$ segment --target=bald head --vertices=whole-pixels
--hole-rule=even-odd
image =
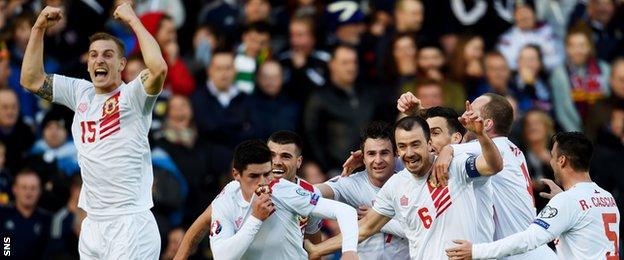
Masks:
[[[11,127],[15,125],[17,121],[19,113],[19,106],[18,99],[16,94],[13,90],[9,89],[0,89],[0,127],[6,128]]]

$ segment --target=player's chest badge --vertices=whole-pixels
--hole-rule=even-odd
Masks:
[[[117,106],[117,102],[119,102],[115,99],[111,99],[107,100],[103,108],[104,110],[104,114],[105,116],[113,114],[115,111]]]
[[[408,206],[409,202],[409,198],[404,195],[400,198],[400,204],[403,208],[404,207]]]

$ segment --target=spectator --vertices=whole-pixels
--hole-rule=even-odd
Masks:
[[[414,95],[421,100],[421,104],[424,109],[439,106],[446,106],[443,101],[443,92],[441,84],[435,81],[429,80],[431,81],[423,81],[416,87]]]
[[[45,251],[49,240],[51,219],[49,214],[36,206],[41,194],[41,184],[37,173],[31,170],[22,170],[16,174],[12,190],[15,197],[15,203],[9,206],[0,206],[0,235],[11,238],[11,256],[17,259],[42,259],[46,256]]]
[[[4,41],[0,41],[0,89],[5,89],[10,87],[9,84],[9,78],[11,74],[10,61],[10,54],[6,44]]]
[[[328,24],[328,31],[332,33],[328,35],[326,44],[329,48],[333,48],[338,44],[347,44],[357,46],[361,43],[361,35],[365,32],[366,28],[364,24],[364,14],[360,9],[357,2],[352,1],[339,1],[328,4],[326,12]]]
[[[246,94],[242,93],[234,84],[235,75],[234,58],[232,52],[218,51],[213,56],[211,63],[207,71],[209,80],[206,85],[198,87],[195,92],[191,97],[196,125],[200,136],[206,137],[209,142],[227,147],[231,153],[235,145],[242,141],[252,136],[254,129],[251,124],[249,98]],[[229,161],[230,155],[224,154],[224,161]]]
[[[32,26],[34,23],[34,17],[29,13],[24,13],[14,18],[9,29],[10,40],[7,43],[10,53],[2,58],[10,58],[10,74],[8,74],[8,85],[18,94],[21,114],[29,124],[33,124],[38,113],[42,108],[41,104],[36,96],[22,88],[19,81],[21,70],[22,61],[29,38]],[[50,73],[54,73],[58,71],[60,65],[53,59],[44,54],[44,70]]]
[[[255,73],[260,64],[270,56],[270,49],[269,44],[271,35],[269,25],[264,22],[255,22],[245,26],[242,36],[242,42],[237,50],[237,54],[235,58],[236,79],[236,83],[235,83],[239,90],[247,94],[253,93],[255,88],[254,84],[255,78]]]
[[[340,45],[334,50],[332,58],[329,63],[330,79],[326,86],[312,94],[306,106],[304,113],[304,129],[314,158],[325,172],[332,171],[339,172],[343,161],[349,153],[357,148],[359,143],[358,136],[360,129],[371,121],[375,115],[377,107],[376,95],[373,90],[364,85],[356,84],[358,71],[357,52],[354,48],[344,45]]]
[[[624,160],[622,160],[622,154],[624,154],[624,102],[621,101],[614,105],[609,116],[609,121],[600,129],[598,134],[595,148],[595,152],[593,156],[590,170],[592,173],[592,179],[599,185],[603,185],[604,189],[612,193],[618,205],[624,204],[624,179],[621,175],[621,171],[624,167]],[[624,231],[624,226],[620,224],[620,232]],[[623,208],[619,207],[620,213],[623,213]]]
[[[563,41],[566,34],[570,17],[571,14],[578,2],[579,1],[534,1],[537,20],[544,21],[549,24],[558,40]]]
[[[69,194],[69,198],[63,208],[56,211],[52,217],[51,229],[49,249],[47,253],[49,258],[56,259],[79,259],[78,245],[81,223],[86,216],[86,212],[78,207],[78,200],[82,184],[82,180],[79,174],[72,176],[70,181]]]
[[[532,44],[539,46],[541,51],[545,69],[551,70],[562,63],[564,57],[563,50],[563,46],[555,35],[552,29],[548,24],[538,23],[535,14],[534,7],[526,3],[515,4],[514,17],[515,22],[513,27],[500,36],[497,46],[498,50],[505,56],[509,65],[512,70],[517,70],[518,66],[517,62],[520,51],[525,45]]]
[[[425,12],[423,4],[420,0],[399,0],[395,2],[394,15],[394,27],[391,33],[410,33],[415,34],[421,31],[425,16]]]
[[[616,4],[614,0],[589,0],[579,2],[576,6],[568,25],[570,29],[580,25],[590,28],[591,34],[596,53],[595,56],[601,60],[610,61],[615,57],[622,54],[623,49],[622,46],[624,38],[622,24],[620,24],[614,19]]]
[[[143,14],[140,18],[145,27],[154,37],[162,50],[166,62],[168,66],[168,71],[164,86],[164,91],[174,94],[190,95],[193,91],[195,87],[195,81],[189,70],[180,56],[180,48],[177,41],[177,32],[172,18],[164,13],[155,12]],[[134,53],[139,53],[140,49],[137,43]]]
[[[385,76],[384,83],[392,87],[384,92],[394,92],[393,98],[395,101],[398,97],[400,87],[406,83],[412,81],[416,78],[417,66],[416,62],[417,52],[417,47],[416,40],[409,34],[397,34],[392,40],[385,59]]]
[[[35,143],[27,159],[29,167],[30,167],[40,174],[40,179],[43,184],[42,197],[39,203],[40,207],[49,211],[54,212],[64,206],[69,196],[69,187],[71,176],[81,173],[77,158],[77,151],[74,145],[73,141],[69,140],[65,120],[59,110],[51,110],[45,117],[42,122],[43,131],[42,138]]]
[[[511,82],[511,72],[503,55],[497,51],[493,51],[486,54],[484,59],[485,75],[484,81],[481,81],[474,94],[469,96],[469,99],[472,100],[485,93],[495,93],[501,95],[508,96]]]
[[[181,0],[141,0],[139,1],[135,1],[134,0],[135,4],[134,8],[136,13],[140,16],[146,13],[155,12],[160,12],[165,13],[172,18],[175,26],[178,29],[184,24],[186,15],[185,9],[183,4]]]
[[[483,70],[482,60],[484,52],[484,41],[480,36],[472,35],[465,35],[459,38],[455,51],[451,54],[450,65],[451,78],[459,82],[463,83],[464,87],[469,96],[475,96],[475,89],[478,83],[481,79],[484,73]]]
[[[403,92],[408,92],[416,93],[416,87],[424,81],[437,81],[442,87],[444,103],[447,107],[453,108],[456,112],[460,113],[464,111],[465,107],[466,95],[464,88],[461,84],[450,79],[447,75],[447,69],[445,57],[441,46],[435,42],[430,41],[426,41],[419,46],[419,50],[417,56],[417,68],[418,66],[417,80],[403,86]]]
[[[187,97],[180,95],[174,95],[168,101],[166,117],[163,128],[155,134],[155,146],[165,151],[182,174],[189,185],[187,198],[185,202],[183,223],[192,222],[204,209],[206,204],[210,203],[220,188],[218,182],[220,175],[224,175],[228,168],[228,161],[220,162],[223,168],[215,168],[219,163],[214,153],[206,143],[200,139],[194,121],[194,115],[190,101]]]
[[[610,82],[611,96],[608,98],[600,100],[593,106],[590,109],[588,121],[585,125],[585,133],[594,140],[596,140],[598,130],[608,124],[611,119],[612,111],[616,105],[624,100],[624,58],[618,58],[611,64],[611,71]]]
[[[34,142],[34,134],[32,128],[26,125],[19,116],[19,104],[16,93],[12,90],[8,89],[0,89],[0,141],[6,145],[6,166],[10,172],[16,172],[24,166],[26,154]]]
[[[252,95],[251,102],[253,107],[252,111],[255,118],[256,126],[255,131],[260,138],[267,138],[273,133],[279,130],[286,130],[295,131],[299,125],[301,107],[295,101],[288,97],[282,92],[283,82],[282,69],[279,63],[273,60],[269,60],[262,64],[259,69],[257,79],[259,89]]]
[[[145,69],[147,68],[145,64],[141,55],[139,54],[133,54],[127,58],[127,62],[126,65],[122,74],[122,80],[125,82],[129,82],[138,77],[140,73],[141,72]]]
[[[313,162],[305,162],[301,168],[302,169],[300,174],[302,178],[311,184],[319,184],[325,182],[327,179],[327,177],[325,173],[324,174],[319,166],[319,165]]]
[[[549,146],[551,138],[555,132],[553,121],[548,114],[540,110],[530,110],[524,116],[522,124],[523,131],[522,136],[522,142],[525,146],[523,150],[526,158],[527,168],[531,176],[534,194],[538,194],[544,190],[544,185],[540,180],[543,178],[554,179],[554,174],[549,163],[551,156]],[[539,211],[546,205],[548,201],[540,197],[536,197],[536,206]]]
[[[550,84],[553,89],[553,93],[559,93],[553,96],[554,109],[557,121],[564,131],[580,131],[588,115],[588,109],[598,101],[609,95],[608,77],[610,73],[610,69],[607,64],[595,57],[595,50],[589,32],[582,27],[575,27],[568,34],[566,38],[566,63],[556,68],[553,72],[550,79]]]
[[[519,104],[519,108],[521,113],[527,112],[530,108],[536,108],[549,113],[552,111],[552,97],[551,89],[548,83],[548,75],[545,71],[540,48],[535,45],[526,45],[520,49],[518,57],[518,71],[514,77],[514,84],[512,84],[512,94]]]
[[[187,59],[190,68],[197,82],[205,82],[205,69],[209,66],[214,50],[220,46],[222,41],[220,35],[214,26],[206,25],[202,25],[195,30],[193,38],[193,56]]]
[[[277,56],[284,70],[285,86],[285,93],[298,102],[302,104],[306,102],[312,91],[325,85],[327,81],[327,63],[330,58],[329,54],[325,52],[316,50],[315,47],[316,41],[314,31],[314,21],[309,17],[296,17],[291,22],[289,26],[290,44],[290,49]]]
[[[5,166],[6,160],[6,147],[4,143],[0,142],[0,206],[4,206],[8,204],[12,196],[11,189],[11,185],[13,182],[13,176],[9,172]]]

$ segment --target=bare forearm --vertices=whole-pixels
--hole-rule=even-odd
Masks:
[[[196,247],[202,240],[204,238],[210,227],[210,219],[208,219],[201,217],[195,221],[188,230],[185,235],[176,254],[175,259],[185,259],[191,254],[195,251]]]
[[[146,66],[149,71],[154,75],[160,74],[162,71],[166,71],[167,66],[161,52],[160,48],[158,44],[151,34],[147,31],[141,22],[138,18],[132,20],[129,24],[136,36],[138,40],[143,58]]]
[[[485,160],[487,167],[484,167],[484,169],[479,169],[479,172],[484,175],[492,175],[502,170],[503,166],[502,158],[499,151],[494,143],[491,138],[483,134],[484,135],[476,135],[481,147],[483,159]]]
[[[45,32],[45,28],[32,27],[30,36],[24,56],[21,70],[20,81],[22,86],[31,92],[35,92],[43,85],[45,78],[45,73],[43,65],[43,40]]]

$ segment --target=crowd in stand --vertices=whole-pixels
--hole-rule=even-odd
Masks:
[[[403,92],[412,91],[426,107],[443,106],[463,112],[465,102],[489,91],[506,96],[516,111],[511,139],[522,145],[536,192],[543,190],[539,178],[551,178],[549,139],[557,131],[583,131],[594,140],[596,152],[590,174],[599,185],[612,192],[618,202],[624,201],[623,195],[624,143],[624,1],[618,0],[519,0],[223,0],[201,1],[163,0],[134,0],[134,9],[160,46],[169,68],[164,90],[156,104],[150,134],[154,171],[154,211],[162,235],[162,259],[171,259],[188,226],[206,207],[229,179],[233,147],[245,139],[265,139],[276,130],[293,130],[306,139],[301,176],[316,184],[338,174],[350,152],[359,149],[359,131],[374,119],[392,122],[397,118],[396,100]],[[47,102],[24,90],[19,82],[21,64],[36,14],[46,5],[61,7],[66,12],[61,22],[46,32],[44,65],[47,72],[89,79],[85,69],[89,35],[104,30],[122,39],[126,48],[127,63],[123,76],[125,83],[135,78],[144,67],[136,39],[131,30],[112,18],[112,9],[123,0],[0,0],[0,206],[0,235],[9,231],[18,234],[12,248],[28,259],[44,258],[67,259],[77,258],[77,238],[84,212],[76,206],[81,184],[80,169],[70,130],[73,114],[67,108]],[[202,259],[210,256],[207,240],[195,257]]]

